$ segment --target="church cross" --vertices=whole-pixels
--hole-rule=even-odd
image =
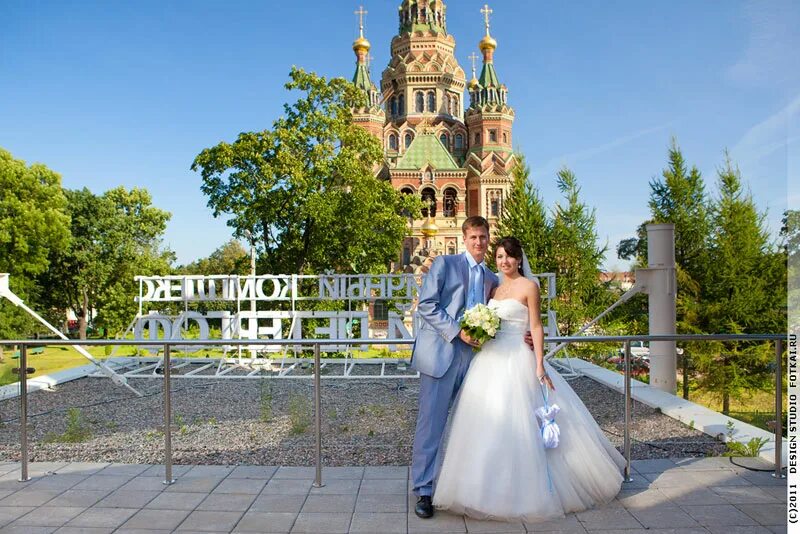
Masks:
[[[489,35],[489,28],[490,24],[489,19],[489,15],[493,13],[493,9],[489,8],[488,4],[485,4],[483,8],[480,10],[481,12],[484,16],[485,21],[486,35]]]
[[[363,6],[360,6],[358,10],[353,13],[359,16],[359,25],[360,37],[364,38],[363,37],[364,21],[364,16],[369,12],[365,10],[364,10]]]
[[[473,52],[469,57],[472,63],[472,69],[473,77],[475,76],[476,70],[476,60],[480,58],[479,57],[473,50]]]

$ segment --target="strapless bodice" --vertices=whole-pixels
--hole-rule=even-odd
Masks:
[[[507,333],[511,332],[515,333],[524,332],[529,329],[528,308],[518,300],[509,298],[500,300],[495,299],[491,299],[487,305],[496,311],[501,320],[500,333]]]

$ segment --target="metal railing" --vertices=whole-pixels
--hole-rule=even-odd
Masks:
[[[27,380],[27,352],[29,347],[46,346],[106,346],[110,345],[127,346],[163,345],[164,434],[164,459],[165,473],[164,484],[174,484],[172,473],[172,451],[171,428],[172,419],[171,396],[171,352],[173,347],[179,346],[268,345],[290,345],[294,347],[313,347],[314,369],[313,373],[315,445],[316,469],[314,487],[322,487],[322,445],[320,349],[323,345],[410,345],[409,339],[319,339],[295,341],[273,340],[171,340],[155,342],[148,340],[0,340],[0,345],[15,345],[20,347],[19,368],[14,371],[19,374],[20,402],[20,437],[21,457],[20,481],[28,481],[28,450],[27,413],[28,403]],[[545,339],[545,343],[622,343],[624,348],[624,426],[623,445],[625,461],[624,480],[630,483],[631,461],[631,343],[635,341],[774,341],[776,362],[775,385],[776,389],[775,464],[773,476],[783,478],[782,470],[783,396],[783,373],[782,358],[786,336],[778,334],[738,335],[715,334],[711,335],[659,335],[551,337]]]

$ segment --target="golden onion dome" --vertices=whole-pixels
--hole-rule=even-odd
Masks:
[[[425,223],[422,225],[421,230],[422,234],[427,237],[431,237],[435,236],[438,232],[438,227],[429,216]]]
[[[353,45],[353,49],[355,52],[362,51],[366,52],[370,50],[371,46],[370,42],[364,37],[360,37],[354,41]]]
[[[494,39],[487,33],[484,37],[479,43],[479,48],[481,51],[490,50],[495,50],[497,47],[497,41]]]
[[[473,75],[472,79],[468,82],[468,87],[470,90],[474,90],[479,84],[479,80]]]

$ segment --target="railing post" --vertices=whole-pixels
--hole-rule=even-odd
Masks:
[[[625,394],[624,407],[624,454],[626,463],[624,471],[624,482],[633,482],[630,475],[631,469],[631,450],[630,435],[631,413],[631,341],[625,341],[624,348],[624,390]]]
[[[321,424],[321,384],[320,373],[321,369],[320,358],[320,343],[314,344],[314,408],[315,412],[316,464],[316,471],[315,480],[313,484],[314,487],[323,487],[322,478]]]
[[[776,372],[775,376],[776,398],[775,410],[776,414],[775,435],[775,444],[774,448],[775,454],[775,470],[772,476],[779,479],[785,478],[782,472],[782,432],[783,434],[782,422],[783,416],[782,411],[783,395],[782,397],[783,379],[782,361],[783,349],[783,338],[776,341]]]
[[[20,435],[21,457],[21,469],[19,481],[24,482],[30,480],[28,469],[29,465],[27,425],[27,410],[28,406],[27,383],[27,344],[20,344],[19,372],[19,377],[20,399],[19,407],[20,413]]]
[[[171,346],[165,343],[164,347],[163,370],[164,394],[164,441],[165,447],[164,451],[165,461],[165,478],[162,484],[169,485],[175,482],[172,475],[172,455],[171,432],[171,361],[170,356]]]

